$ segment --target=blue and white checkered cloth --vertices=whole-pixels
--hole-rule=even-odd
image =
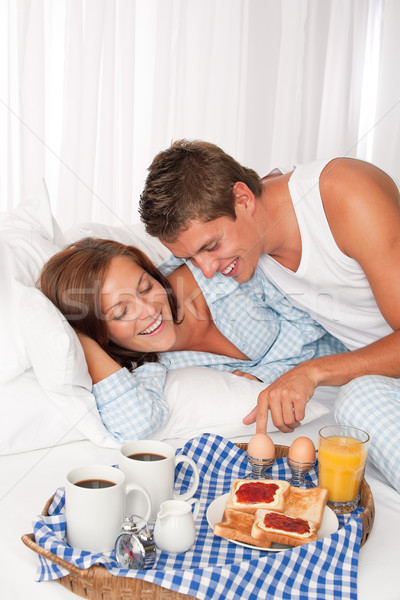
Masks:
[[[72,549],[65,541],[64,491],[61,487],[56,492],[47,517],[38,517],[34,522],[35,540],[40,546],[82,569],[86,569],[95,564],[101,564],[116,576],[136,577],[178,592],[209,600],[261,599],[289,600],[357,600],[357,572],[362,526],[359,509],[349,516],[339,518],[340,527],[337,532],[308,544],[276,553],[244,547],[214,535],[207,521],[206,510],[213,500],[229,491],[233,480],[244,477],[250,470],[245,452],[226,439],[212,434],[204,434],[190,441],[176,453],[188,455],[197,463],[200,473],[200,485],[195,497],[200,498],[201,506],[197,522],[197,537],[195,545],[187,553],[173,554],[160,551],[153,569],[136,571],[119,569],[113,552],[106,554],[94,554]],[[66,570],[39,555],[38,581],[57,579],[68,574]],[[183,491],[190,485],[190,468],[185,463],[177,466],[176,489]],[[270,472],[274,478],[289,479],[290,473],[285,459],[277,459]],[[307,475],[316,482],[317,476],[314,470]]]

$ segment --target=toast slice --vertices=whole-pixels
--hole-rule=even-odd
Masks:
[[[258,545],[275,542],[292,546],[299,546],[317,539],[317,529],[315,524],[311,521],[298,517],[294,517],[288,514],[269,510],[259,509],[255,516],[251,534],[255,544]]]
[[[252,514],[254,515],[258,509],[272,509],[280,512],[284,510],[286,498],[288,496],[290,488],[288,482],[281,480],[275,480],[267,479],[257,480],[238,479],[233,482],[231,492],[226,504],[226,509],[231,509]]]
[[[313,541],[318,537],[317,532],[321,525],[324,510],[329,492],[324,488],[318,487],[305,489],[291,486],[285,501],[285,507],[283,512],[259,509],[256,514],[251,534],[253,538],[259,541],[267,541],[296,546]]]
[[[284,513],[296,518],[298,517],[312,522],[316,527],[317,532],[320,527],[324,510],[328,497],[328,490],[321,487],[307,488],[307,489],[290,486],[289,494],[287,496],[286,495]]]
[[[259,544],[252,536],[251,534],[254,522],[254,515],[247,513],[230,509],[225,509],[222,522],[214,524],[214,534],[220,537],[248,544],[253,545],[258,545],[262,547],[268,548],[271,546],[271,542],[267,539],[261,539]]]

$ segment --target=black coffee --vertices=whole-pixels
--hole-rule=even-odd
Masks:
[[[75,486],[76,485],[83,488],[94,489],[98,489],[107,488],[116,485],[114,482],[106,480],[96,479],[89,479],[87,480],[83,480],[75,483]]]
[[[137,454],[132,454],[127,457],[134,460],[142,461],[146,461],[150,462],[162,460],[166,459],[166,457],[162,455],[151,453],[135,453]]]

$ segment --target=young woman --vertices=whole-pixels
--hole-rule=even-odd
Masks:
[[[86,238],[69,246],[51,258],[44,267],[39,280],[39,288],[61,311],[77,333],[82,344],[93,384],[93,391],[102,420],[115,439],[122,441],[149,437],[163,426],[168,416],[168,408],[163,392],[167,370],[190,366],[207,366],[260,380],[269,384],[290,368],[310,358],[347,350],[340,342],[331,336],[306,313],[297,309],[257,270],[251,281],[239,284],[221,274],[207,280],[200,270],[173,257],[157,269],[143,252],[134,247],[107,240]],[[305,414],[295,416],[301,420]]]

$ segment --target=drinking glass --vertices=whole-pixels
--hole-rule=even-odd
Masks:
[[[319,432],[318,465],[318,476],[319,486],[328,489],[328,500],[327,505],[336,513],[348,513],[358,507],[361,482],[363,478],[370,436],[364,431],[355,427],[337,425],[322,428]]]

